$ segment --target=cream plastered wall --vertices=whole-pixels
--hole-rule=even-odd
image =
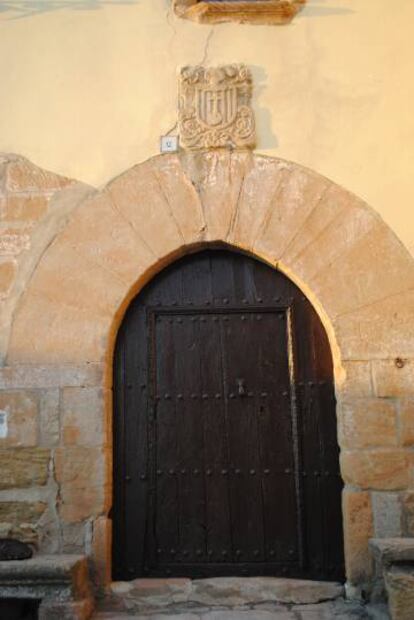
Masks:
[[[414,49],[414,0],[310,0],[300,15],[288,26],[200,25],[175,18],[169,0],[51,0],[38,1],[0,0],[0,150],[22,154],[42,167],[98,187],[103,185],[113,176],[159,152],[159,136],[173,129],[176,121],[176,79],[179,68],[184,64],[244,62],[252,69],[255,84],[254,106],[257,117],[258,152],[296,161],[324,175],[368,201],[414,254],[414,180],[412,171],[414,159],[413,69]]]

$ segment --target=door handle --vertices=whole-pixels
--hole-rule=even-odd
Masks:
[[[246,384],[245,380],[243,378],[239,378],[235,380],[237,384],[238,394],[240,396],[245,396],[247,395]]]

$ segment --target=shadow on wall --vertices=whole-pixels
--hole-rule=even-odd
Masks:
[[[274,111],[260,105],[261,99],[261,95],[267,86],[268,82],[267,72],[260,66],[255,65],[250,67],[254,80],[255,86],[253,103],[256,113],[256,134],[258,138],[257,148],[262,149],[273,149],[279,147],[279,142],[277,136],[273,133],[272,124],[272,115]]]
[[[0,19],[4,13],[7,19],[20,19],[59,10],[85,11],[96,10],[100,9],[108,5],[136,5],[138,0],[0,0]]]
[[[335,15],[342,15],[355,13],[355,11],[349,8],[342,6],[338,6],[338,2],[338,0],[334,1],[330,0],[307,0],[307,3],[299,15],[302,17],[327,17]],[[342,0],[339,4],[343,4],[345,0]]]

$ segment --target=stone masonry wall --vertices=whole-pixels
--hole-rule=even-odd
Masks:
[[[17,248],[4,256],[2,322],[6,334],[2,338],[3,365],[0,369],[0,409],[8,412],[9,436],[0,440],[0,529],[35,541],[42,551],[85,551],[93,557],[100,584],[110,579],[111,437],[111,362],[116,332],[130,300],[151,277],[182,254],[216,241],[248,252],[285,272],[308,295],[326,327],[334,356],[342,474],[345,484],[343,507],[347,577],[352,584],[360,586],[370,580],[371,568],[368,538],[414,534],[414,260],[380,218],[359,199],[319,175],[291,163],[245,153],[222,151],[156,157],[129,170],[100,191],[43,172],[22,158],[3,160],[0,206],[9,219],[2,220],[3,248]],[[9,193],[19,186],[19,199]],[[22,216],[35,218],[27,223]]]

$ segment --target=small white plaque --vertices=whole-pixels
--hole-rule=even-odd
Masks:
[[[8,434],[8,412],[3,410],[0,410],[0,439],[6,438]]]
[[[161,153],[168,153],[177,152],[178,150],[178,136],[162,136],[161,139],[161,148],[160,146]]]

